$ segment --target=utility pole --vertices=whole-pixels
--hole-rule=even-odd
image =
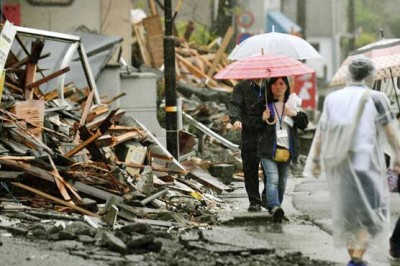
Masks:
[[[178,148],[177,114],[176,84],[175,63],[175,38],[172,33],[172,29],[173,21],[172,15],[171,0],[165,0],[164,3],[165,30],[164,43],[164,65],[165,87],[165,100],[166,104],[165,108],[166,116],[166,132],[167,149],[175,159],[179,159]]]
[[[354,0],[349,0],[348,11],[348,31],[350,35],[349,36],[349,51],[347,52],[351,52],[355,50],[355,20],[354,22],[355,15]]]
[[[302,29],[302,38],[305,39],[306,39],[306,0],[297,0],[297,14],[296,19],[298,24]]]

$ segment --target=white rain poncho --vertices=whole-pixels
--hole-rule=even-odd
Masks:
[[[379,245],[387,242],[389,220],[388,191],[386,176],[386,168],[384,153],[390,154],[393,162],[400,151],[392,152],[394,146],[398,149],[398,145],[388,144],[387,129],[396,136],[400,136],[399,127],[397,121],[389,108],[389,103],[386,95],[380,92],[370,90],[366,98],[364,109],[357,123],[355,123],[355,117],[365,91],[369,90],[366,86],[359,84],[331,92],[326,98],[323,110],[313,142],[307,160],[304,171],[304,177],[316,177],[314,168],[319,159],[320,171],[320,176],[325,177],[328,183],[333,219],[333,234],[335,244],[355,249],[365,248],[376,240]],[[336,153],[333,161],[329,151],[341,151]],[[396,138],[390,137],[391,142]]]

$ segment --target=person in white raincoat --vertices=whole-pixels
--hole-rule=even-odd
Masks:
[[[376,241],[380,245],[387,242],[389,234],[388,228],[389,222],[388,190],[386,177],[385,152],[391,155],[392,168],[398,173],[400,169],[400,132],[398,123],[389,107],[389,102],[386,95],[382,92],[370,90],[368,86],[372,85],[375,69],[371,60],[363,55],[354,59],[349,66],[348,71],[349,82],[345,88],[334,91],[328,94],[325,100],[323,110],[304,170],[304,177],[326,177],[330,194],[331,206],[333,218],[333,235],[336,246],[345,246],[351,258],[347,266],[360,265],[366,265],[362,259],[367,248]]]

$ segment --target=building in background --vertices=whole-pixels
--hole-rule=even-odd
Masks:
[[[18,4],[20,15],[20,26],[64,33],[77,31],[81,31],[106,35],[117,35],[123,37],[122,48],[122,58],[129,64],[131,60],[131,48],[130,46],[132,31],[130,20],[131,1],[129,0],[69,0],[26,0],[20,1],[6,0],[2,2],[5,6],[13,4]]]
[[[326,82],[329,82],[341,64],[343,56],[341,53],[340,43],[341,37],[346,34],[346,12],[345,1],[339,0],[327,0],[323,1],[315,0],[305,0],[305,15],[306,19],[305,24],[305,34],[307,41],[311,43],[320,53],[323,57],[322,62],[308,62],[309,65],[316,69],[318,78],[323,78]],[[284,0],[282,2],[281,11],[293,20],[296,20],[297,14],[297,0]]]

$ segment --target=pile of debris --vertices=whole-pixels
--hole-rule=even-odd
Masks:
[[[226,185],[230,180],[220,180],[209,173],[203,160],[188,157],[185,161],[179,162],[169,154],[143,125],[132,116],[125,115],[124,110],[109,108],[115,99],[97,101],[94,86],[79,88],[73,82],[66,84],[60,94],[60,90],[42,92],[41,86],[69,71],[67,67],[45,76],[40,65],[40,59],[50,56],[41,54],[45,43],[41,38],[36,38],[29,51],[22,42],[18,42],[25,54],[25,58],[21,59],[11,51],[5,63],[4,89],[1,100],[0,113],[0,227],[14,234],[33,236],[39,239],[56,240],[78,240],[83,243],[95,241],[96,232],[90,229],[103,229],[100,242],[111,250],[126,254],[160,250],[160,244],[154,241],[155,228],[194,228],[205,227],[217,223],[212,214],[231,207],[217,198],[217,194],[233,189]],[[232,176],[232,166],[219,164],[214,167],[215,175]],[[12,223],[15,218],[28,222]],[[51,219],[49,223],[43,223],[43,219]],[[64,221],[74,221],[70,226]],[[119,229],[115,233],[108,229]],[[43,75],[37,79],[37,73]]]
[[[234,28],[230,26],[227,30],[218,47],[218,37],[207,46],[203,46],[189,41],[191,34],[194,29],[194,23],[189,21],[185,32],[182,36],[178,36],[174,26],[176,36],[175,41],[175,52],[176,64],[175,68],[177,81],[199,88],[208,88],[219,91],[231,92],[237,81],[233,80],[222,81],[218,81],[213,78],[216,72],[228,65],[227,56],[225,52],[234,35]],[[150,7],[151,14],[147,16],[143,11],[132,19],[133,37],[132,45],[133,49],[133,56],[132,61],[134,66],[144,64],[156,68],[162,67],[164,63],[163,41],[164,37],[163,25],[161,23],[161,19],[157,12],[156,6]]]

